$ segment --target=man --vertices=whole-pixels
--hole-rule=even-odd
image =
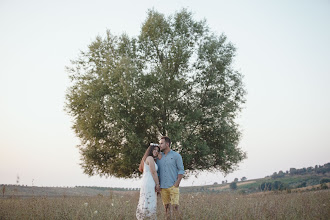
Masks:
[[[161,192],[162,201],[165,209],[167,218],[171,215],[171,205],[174,213],[177,217],[179,214],[179,185],[184,173],[184,168],[182,158],[180,154],[174,151],[170,148],[171,141],[169,137],[163,136],[160,140],[159,145],[160,143],[160,150],[162,151],[161,155],[161,159],[157,159],[158,173],[160,181],[160,186],[156,186],[156,190]]]

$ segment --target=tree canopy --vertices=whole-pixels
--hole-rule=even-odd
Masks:
[[[242,74],[232,68],[232,64],[236,48],[229,42],[223,33],[219,36],[210,31],[205,21],[195,21],[191,13],[184,9],[168,17],[154,10],[149,10],[145,21],[142,25],[140,35],[132,38],[126,34],[115,36],[108,30],[105,36],[98,36],[88,47],[87,51],[81,51],[78,57],[67,69],[71,82],[66,95],[66,110],[73,118],[73,129],[82,142],[79,146],[84,172],[89,175],[101,175],[120,177],[132,177],[139,175],[138,171],[139,163],[150,142],[157,142],[162,135],[168,135],[172,141],[171,148],[181,154],[187,173],[205,170],[218,170],[228,174],[247,156],[238,146],[241,135],[238,125],[235,121],[245,101],[245,91],[242,81]]]

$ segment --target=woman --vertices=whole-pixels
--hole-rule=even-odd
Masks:
[[[142,219],[146,218],[151,219],[156,219],[157,198],[157,194],[155,190],[155,186],[159,186],[159,181],[157,173],[158,166],[155,162],[155,158],[156,159],[160,150],[158,144],[150,144],[143,157],[140,164],[139,169],[140,172],[143,172],[142,179],[139,202],[137,207],[136,214],[137,219]]]

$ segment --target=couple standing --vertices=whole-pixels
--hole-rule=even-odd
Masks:
[[[166,213],[167,219],[171,214],[171,205],[175,215],[178,215],[179,209],[179,185],[184,173],[184,168],[181,155],[179,153],[172,151],[170,147],[171,141],[167,136],[163,136],[160,140],[159,145],[155,144],[150,144],[141,161],[139,169],[143,173],[142,177],[142,181],[138,206],[136,212],[137,219],[156,219],[157,197],[157,192],[160,192],[162,200]]]

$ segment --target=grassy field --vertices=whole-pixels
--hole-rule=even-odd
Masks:
[[[253,193],[253,194],[242,195],[235,193],[205,193],[201,192],[191,193],[182,193],[180,199],[181,212],[184,219],[300,219],[329,219],[330,213],[330,190],[320,190],[316,191],[288,193],[284,192]],[[135,219],[135,212],[138,201],[139,191],[134,191],[118,192],[108,191],[107,194],[95,196],[68,196],[66,195],[54,197],[50,196],[38,196],[26,197],[13,196],[0,199],[0,219]],[[164,219],[164,211],[162,206],[160,197],[158,197],[158,219]]]

